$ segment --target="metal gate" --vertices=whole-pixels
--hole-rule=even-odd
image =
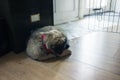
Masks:
[[[119,7],[120,3],[120,0],[88,0],[89,4],[89,14],[86,16],[85,17],[88,21],[88,29],[91,30],[98,31],[113,32],[120,33],[120,5]]]

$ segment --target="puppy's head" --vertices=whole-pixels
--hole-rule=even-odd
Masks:
[[[66,36],[61,32],[57,30],[52,30],[47,33],[46,41],[47,47],[53,51],[54,51],[54,54],[57,55],[61,55],[63,51],[69,48],[69,44]]]

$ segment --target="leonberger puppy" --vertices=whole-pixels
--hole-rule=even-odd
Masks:
[[[72,51],[68,50],[69,46],[69,43],[67,38],[65,34],[62,32],[56,29],[51,26],[48,26],[41,28],[33,32],[28,41],[27,47],[26,51],[28,56],[29,56],[33,59],[38,60],[44,60],[55,57],[62,57],[68,55],[72,54],[71,53],[71,52]]]

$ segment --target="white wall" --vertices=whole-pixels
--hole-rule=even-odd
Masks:
[[[85,13],[85,0],[79,0],[79,18],[83,18],[83,17]]]

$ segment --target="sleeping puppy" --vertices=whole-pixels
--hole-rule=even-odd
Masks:
[[[67,49],[69,48],[69,44],[67,38],[63,33],[56,29],[53,29],[53,28],[49,26],[50,27],[46,27],[36,30],[38,31],[33,32],[33,33],[30,38],[28,42],[26,51],[28,56],[29,56],[33,59],[38,60],[44,60],[54,57],[61,57],[66,55],[70,55],[72,53]]]

